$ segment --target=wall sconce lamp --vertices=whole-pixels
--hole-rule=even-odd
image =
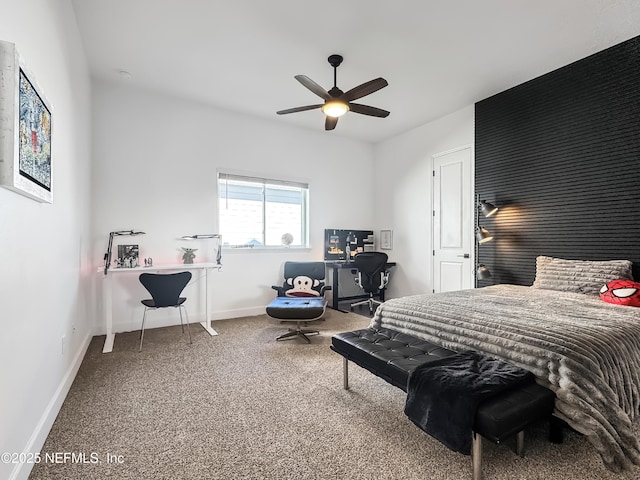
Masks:
[[[479,224],[479,213],[481,212],[485,217],[489,217],[493,215],[498,211],[497,207],[490,203],[480,199],[479,193],[476,197],[475,228],[475,237],[477,242],[475,246],[475,261],[477,266],[474,272],[475,275],[476,287],[478,279],[486,279],[491,277],[490,271],[486,265],[479,263],[479,245],[487,242],[493,239],[492,235],[489,231]]]
[[[499,209],[492,204],[483,200],[479,201],[479,207],[485,217],[489,217],[496,213]]]
[[[485,217],[489,217],[495,214],[499,209],[492,204],[483,200],[480,200],[479,195],[477,195],[477,209],[482,212]],[[479,243],[484,243],[489,241],[493,238],[489,231],[487,230],[479,224],[479,219],[476,211],[476,238]]]
[[[477,269],[476,271],[476,275],[478,279],[486,279],[491,277],[491,274],[488,268],[483,264],[479,264]]]
[[[114,231],[109,233],[108,249],[104,256],[104,262],[105,260],[104,269],[104,275],[106,275],[109,267],[111,263],[113,236],[131,236],[142,235],[146,232],[132,230],[128,230]]]
[[[483,227],[479,225],[476,228],[476,238],[479,244],[485,243],[493,239],[493,237],[489,231]]]
[[[217,239],[216,256],[216,263],[219,267],[222,266],[221,261],[221,257],[222,235],[220,234],[197,234],[193,235],[185,235],[179,238],[186,240],[209,239]]]

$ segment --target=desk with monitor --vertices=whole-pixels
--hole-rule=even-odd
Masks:
[[[375,251],[374,231],[370,230],[344,229],[325,229],[324,234],[324,259],[327,269],[332,271],[332,276],[331,282],[332,288],[332,297],[331,308],[339,311],[339,301],[344,300],[360,300],[368,297],[370,295],[365,294],[345,296],[340,296],[339,289],[339,276],[341,270],[346,269],[357,270],[353,258],[357,253]],[[395,266],[396,262],[388,262],[385,266],[385,270]],[[380,293],[380,300],[384,302],[384,288]]]
[[[368,298],[367,294],[344,296],[340,296],[339,291],[339,273],[341,269],[347,269],[358,270],[354,262],[334,261],[328,261],[324,263],[328,269],[331,270],[332,300],[330,307],[336,310],[339,310],[339,302],[345,300],[358,300]],[[396,262],[387,262],[385,265],[385,271],[396,266]],[[380,300],[384,302],[385,289],[380,291]]]

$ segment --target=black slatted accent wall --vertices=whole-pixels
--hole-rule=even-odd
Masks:
[[[475,108],[475,188],[480,197],[501,208],[495,216],[480,221],[494,236],[493,241],[480,246],[479,261],[489,267],[493,276],[479,286],[501,283],[531,285],[535,277],[535,256],[541,255],[590,260],[629,259],[634,261],[634,277],[640,280],[640,107],[640,36],[476,103]]]

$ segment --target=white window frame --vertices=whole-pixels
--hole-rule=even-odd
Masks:
[[[218,225],[222,235],[224,249],[259,250],[278,250],[290,248],[293,249],[309,249],[309,182],[302,180],[296,180],[268,177],[254,174],[242,173],[226,170],[218,170],[216,180]],[[221,182],[226,179],[252,183],[265,187],[269,185],[274,186],[284,186],[288,187],[301,188],[303,191],[301,219],[302,235],[300,245],[264,245],[266,238],[265,227],[267,223],[266,214],[266,204],[263,196],[262,210],[263,226],[262,237],[263,245],[246,244],[242,245],[224,244],[225,234],[222,230],[221,214],[222,204],[222,194],[220,190]]]

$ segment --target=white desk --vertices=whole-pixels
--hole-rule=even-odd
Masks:
[[[132,273],[139,274],[143,272],[157,272],[169,270],[203,270],[205,281],[204,291],[205,299],[205,320],[200,323],[203,327],[210,335],[214,336],[219,334],[211,327],[210,310],[208,299],[209,290],[208,286],[210,270],[220,270],[221,266],[215,263],[195,263],[191,264],[159,265],[148,267],[120,268],[110,268],[104,276],[103,291],[103,310],[106,329],[106,337],[103,349],[103,353],[108,353],[112,351],[116,334],[113,332],[112,279],[113,275]],[[103,275],[103,268],[99,268],[99,272]]]

